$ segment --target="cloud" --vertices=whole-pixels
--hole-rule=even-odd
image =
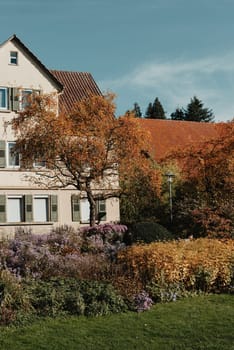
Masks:
[[[157,96],[159,97],[169,114],[178,107],[186,107],[190,100],[195,95],[204,102],[205,107],[213,109],[217,120],[227,120],[232,118],[234,114],[234,101],[233,97],[234,89],[234,52],[223,56],[215,57],[207,57],[195,60],[176,59],[172,61],[168,61],[164,62],[160,61],[148,62],[140,65],[127,74],[116,79],[103,81],[99,82],[100,86],[116,92],[119,97],[120,105],[128,97],[132,98],[135,93],[135,101],[140,101],[146,105]],[[131,107],[131,99],[128,105],[125,110]]]

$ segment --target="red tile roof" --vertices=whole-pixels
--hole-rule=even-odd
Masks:
[[[191,143],[200,142],[203,140],[207,140],[213,137],[217,136],[216,124],[211,123],[207,123],[176,121],[171,120],[149,119],[142,119],[138,119],[143,128],[149,131],[152,137],[152,144],[154,152],[155,159],[158,160],[164,157],[169,152],[174,150],[179,147],[183,147]]]
[[[91,95],[101,95],[101,91],[94,80],[91,74],[86,72],[78,72],[64,71],[52,70],[50,71],[53,75],[64,87],[63,91],[59,97],[59,102],[60,108],[64,107],[68,112],[72,108],[73,104],[78,101]]]

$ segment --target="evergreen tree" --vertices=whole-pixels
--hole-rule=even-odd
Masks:
[[[152,118],[152,112],[153,106],[151,102],[150,102],[146,110],[145,117],[146,118]]]
[[[141,118],[142,117],[142,113],[140,107],[138,103],[134,103],[133,113],[134,113],[136,117]]]
[[[174,111],[176,112],[171,113],[171,120],[184,120],[185,116],[185,114],[184,109],[180,108],[178,108]]]
[[[149,103],[148,107],[146,111],[146,118],[157,119],[166,119],[166,114],[162,105],[158,98],[159,97],[156,97],[153,103]]]
[[[205,122],[212,122],[214,118],[214,116],[212,110],[203,107],[203,104],[201,100],[199,100],[195,95],[191,100],[189,104],[188,104],[184,114],[184,120],[186,121]]]

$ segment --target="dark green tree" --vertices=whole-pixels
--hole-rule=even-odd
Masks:
[[[185,113],[183,108],[178,108],[174,111],[176,112],[171,113],[171,120],[184,120],[185,116]]]
[[[150,118],[148,119],[152,118],[152,112],[153,106],[151,102],[150,102],[146,110],[145,114],[145,118]]]
[[[147,108],[145,116],[146,118],[155,119],[166,119],[166,114],[162,105],[158,98],[159,97],[156,97],[153,103],[154,104],[150,103],[149,104]]]
[[[140,107],[138,103],[134,103],[133,113],[134,113],[136,117],[141,118],[142,117],[142,113]]]
[[[195,96],[190,100],[190,102],[187,106],[187,108],[184,113],[184,120],[186,121],[205,122],[212,122],[214,119],[214,115],[211,109],[205,108],[204,109],[203,102],[200,100]]]

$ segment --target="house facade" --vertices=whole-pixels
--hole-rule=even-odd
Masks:
[[[27,171],[21,169],[20,155],[12,152],[15,142],[13,133],[10,127],[6,127],[7,123],[21,110],[27,105],[27,96],[32,93],[52,93],[56,95],[58,112],[61,107],[69,110],[74,102],[78,101],[90,94],[102,94],[90,73],[68,72],[47,69],[39,60],[20,40],[17,36],[13,36],[0,45],[0,238],[13,236],[19,228],[29,229],[36,233],[46,233],[53,227],[64,225],[74,226],[87,225],[89,218],[89,205],[87,200],[84,196],[80,197],[76,189],[70,188],[51,190],[40,188],[26,179],[30,172],[36,172],[39,164],[35,163],[33,168]],[[108,198],[97,203],[97,209],[103,221],[110,222],[119,221],[119,203],[118,198]]]

